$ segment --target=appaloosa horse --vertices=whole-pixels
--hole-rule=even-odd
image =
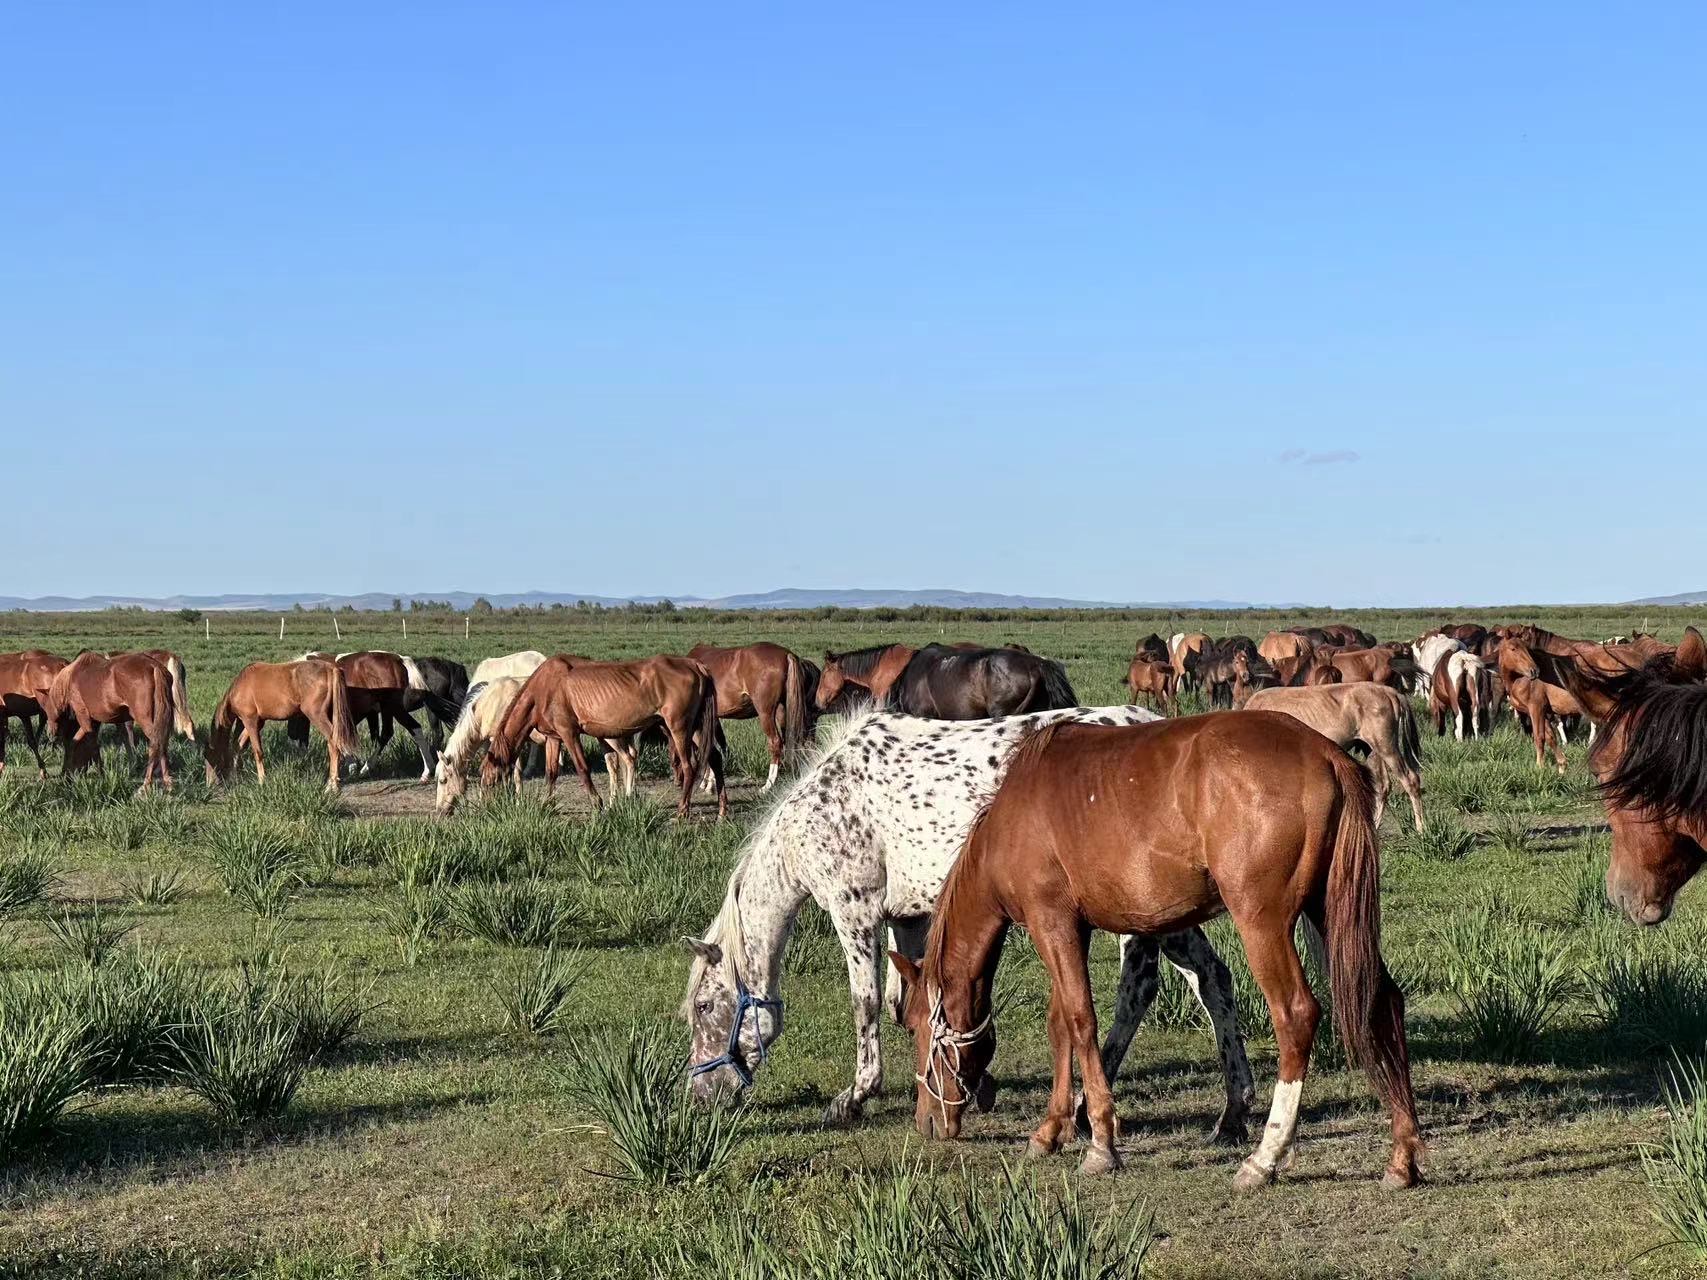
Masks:
[[[786,648],[768,641],[736,647],[722,647],[704,644],[693,647],[687,655],[707,668],[716,684],[719,719],[758,719],[769,749],[770,763],[764,790],[775,784],[786,756],[796,757],[804,751],[814,726],[813,691],[808,688],[806,668],[798,656]]]
[[[939,722],[877,712],[851,719],[802,772],[750,837],[731,876],[722,906],[702,939],[688,942],[695,955],[682,1008],[691,1030],[694,1094],[707,1101],[749,1085],[782,1027],[782,966],[798,912],[808,897],[829,913],[846,958],[856,1042],[855,1081],[829,1104],[827,1123],[853,1120],[882,1085],[878,1010],[884,972],[882,934],[888,923],[900,951],[915,960],[923,955],[925,933],[941,887],[981,806],[1000,783],[1014,748],[1029,730],[1062,720],[1109,725],[1154,722],[1155,714],[1132,705],[1056,711],[997,721]],[[1200,930],[1190,927],[1179,933],[1125,937],[1115,1019],[1102,1052],[1112,1078],[1157,990],[1158,950],[1186,976],[1209,1017],[1225,1076],[1226,1104],[1214,1131],[1218,1141],[1242,1142],[1255,1089],[1234,1014],[1230,975]],[[889,969],[889,1008],[899,1016],[902,999],[899,970]]]
[[[47,774],[39,747],[36,722],[39,718],[46,727],[46,719],[42,704],[55,676],[68,665],[67,660],[43,650],[34,649],[0,655],[0,775],[5,771],[8,722],[13,716],[20,721],[28,745],[37,765],[40,778],[45,780]]]
[[[1024,926],[1053,981],[1048,1023],[1054,1082],[1045,1119],[1030,1138],[1034,1157],[1056,1152],[1074,1126],[1073,1060],[1079,1064],[1092,1143],[1080,1170],[1094,1174],[1118,1167],[1113,1097],[1097,1042],[1086,954],[1092,930],[1153,932],[1193,925],[1226,910],[1243,938],[1250,968],[1268,1004],[1279,1053],[1279,1079],[1261,1144],[1241,1167],[1234,1185],[1251,1189],[1271,1182],[1292,1153],[1300,1096],[1320,1014],[1293,939],[1300,916],[1326,941],[1334,1020],[1351,1060],[1362,1064],[1391,1115],[1393,1144],[1383,1183],[1394,1188],[1416,1184],[1421,1150],[1406,1044],[1403,999],[1380,955],[1379,855],[1368,780],[1361,766],[1317,732],[1278,712],[1244,710],[1127,728],[1058,723],[1034,732],[1016,751],[1001,787],[976,822],[937,902],[922,966],[894,955],[910,983],[905,1016],[916,1046],[915,1126],[924,1137],[958,1137],[965,1105],[988,1094],[987,1070],[995,1050],[993,980],[1011,926]]]

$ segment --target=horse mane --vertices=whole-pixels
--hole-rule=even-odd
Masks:
[[[891,642],[830,655],[847,676],[864,677],[871,673],[889,650],[895,647]]]
[[[1707,686],[1676,680],[1674,658],[1660,654],[1641,667],[1617,674],[1583,678],[1616,703],[1590,755],[1597,759],[1608,742],[1619,737],[1624,749],[1614,769],[1599,784],[1602,793],[1615,807],[1647,810],[1665,822],[1707,815]]]

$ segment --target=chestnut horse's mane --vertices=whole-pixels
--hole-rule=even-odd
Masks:
[[[831,655],[845,674],[854,677],[864,677],[871,673],[890,649],[895,648],[896,644],[886,643]]]
[[[1604,726],[1590,757],[1599,757],[1606,743],[1619,738],[1623,751],[1611,772],[1601,780],[1600,789],[1609,802],[1622,809],[1643,809],[1664,821],[1707,816],[1707,685],[1677,681],[1673,656],[1661,654],[1636,669],[1606,676],[1583,672],[1583,678],[1616,703]]]

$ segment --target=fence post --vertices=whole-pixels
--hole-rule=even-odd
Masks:
[[[341,630],[336,616],[334,613],[332,620],[334,624],[335,638],[341,642]]]
[[[279,639],[282,641],[285,635],[285,620],[282,614],[279,621]]]

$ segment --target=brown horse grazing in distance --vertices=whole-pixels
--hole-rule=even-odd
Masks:
[[[1212,643],[1211,638],[1202,632],[1176,634],[1169,639],[1170,660],[1176,676],[1176,689],[1182,690],[1194,687],[1198,684],[1197,669],[1203,653]]]
[[[46,780],[46,769],[39,750],[36,719],[45,719],[42,703],[55,676],[68,664],[66,660],[43,650],[28,650],[0,655],[0,775],[5,771],[8,722],[14,716],[20,721],[30,750],[37,764],[40,778]]]
[[[391,651],[358,651],[337,655],[315,651],[304,654],[302,660],[333,660],[344,674],[352,720],[358,724],[366,722],[373,737],[372,757],[382,753],[393,735],[393,722],[401,723],[416,745],[423,762],[422,782],[433,780],[437,754],[432,735],[411,713],[424,704],[425,682],[413,660]],[[297,741],[306,743],[308,723],[303,716],[292,718],[291,735]],[[371,768],[371,760],[362,762],[362,769]]]
[[[85,651],[56,674],[41,704],[49,729],[58,735],[64,752],[64,773],[82,770],[99,759],[98,736],[101,725],[136,723],[149,744],[140,792],[149,791],[157,771],[162,785],[169,792],[173,785],[168,766],[167,750],[173,727],[173,700],[170,674],[161,662],[143,653],[125,653],[113,657]]]
[[[923,1136],[957,1137],[967,1102],[991,1097],[988,1068],[995,1051],[993,981],[1010,926],[1022,924],[1052,977],[1048,1024],[1054,1071],[1047,1115],[1029,1141],[1033,1156],[1053,1154],[1073,1131],[1073,1058],[1078,1058],[1092,1143],[1080,1171],[1093,1174],[1116,1168],[1114,1103],[1099,1049],[1086,959],[1092,931],[1153,934],[1195,925],[1226,910],[1233,918],[1274,1025],[1280,1076],[1260,1147],[1242,1164],[1234,1185],[1252,1189],[1272,1181],[1294,1144],[1301,1091],[1320,1015],[1293,938],[1301,915],[1326,942],[1334,1018],[1350,1059],[1362,1063],[1391,1114],[1393,1145],[1384,1183],[1396,1187],[1416,1184],[1421,1143],[1410,1076],[1402,997],[1380,955],[1379,859],[1369,782],[1363,768],[1320,734],[1284,714],[1246,710],[1129,727],[1053,724],[1030,735],[1015,751],[1003,784],[977,821],[940,894],[921,967],[895,952],[890,956],[910,982],[905,1019],[916,1043],[916,1127]]]
[[[1140,655],[1132,659],[1127,679],[1130,696],[1134,705],[1143,705],[1140,701],[1141,695],[1149,700],[1151,706],[1165,714],[1170,713],[1175,701],[1175,675],[1169,663]]]
[[[1659,654],[1641,666],[1608,675],[1578,670],[1572,689],[1603,731],[1589,757],[1610,821],[1614,845],[1606,882],[1607,898],[1635,924],[1658,925],[1670,916],[1677,892],[1707,863],[1707,685],[1707,645],[1698,629],[1690,626],[1674,654]]]
[[[1368,681],[1403,690],[1409,684],[1409,677],[1414,671],[1414,666],[1398,661],[1390,651],[1379,648],[1341,649],[1331,654],[1329,660],[1341,673],[1345,682]]]
[[[794,652],[774,643],[764,642],[736,647],[697,645],[687,655],[705,667],[712,675],[718,695],[718,714],[721,719],[757,719],[769,746],[770,764],[765,790],[775,784],[786,754],[793,761],[803,755],[812,732],[814,716],[802,661]]]
[[[262,751],[262,729],[266,722],[303,717],[326,739],[329,760],[327,790],[339,790],[342,760],[353,757],[358,747],[346,679],[336,663],[317,658],[284,663],[253,662],[240,671],[216,708],[209,732],[206,754],[206,776],[210,786],[229,780],[241,742],[234,742],[238,726],[253,755],[258,783],[265,783],[265,767]]]
[[[1258,645],[1258,654],[1277,667],[1283,661],[1299,659],[1312,650],[1314,646],[1308,637],[1290,631],[1270,631]]]
[[[694,787],[708,767],[714,782],[720,818],[728,814],[721,756],[717,749],[718,695],[710,672],[691,659],[668,655],[626,662],[581,662],[560,654],[543,663],[521,688],[492,737],[482,769],[483,785],[495,786],[512,770],[520,752],[535,731],[546,739],[546,773],[548,796],[555,791],[560,747],[567,752],[596,809],[603,809],[580,742],[581,734],[608,740],[627,739],[661,726],[669,739],[673,767],[681,792],[677,816],[687,816]]]
[[[1421,800],[1421,749],[1415,713],[1408,697],[1389,687],[1359,682],[1310,688],[1271,688],[1255,692],[1244,705],[1247,709],[1277,711],[1294,717],[1344,748],[1360,743],[1368,752],[1375,785],[1375,822],[1378,828],[1383,818],[1392,779],[1396,778],[1410,802],[1416,831],[1422,831],[1424,822]]]
[[[862,690],[873,705],[881,709],[888,704],[890,691],[918,650],[902,644],[888,644],[837,653],[826,650],[815,699],[817,710],[828,711],[853,689]]]
[[[1135,657],[1163,664],[1169,664],[1170,658],[1166,642],[1157,634],[1153,632],[1138,640],[1135,650]]]

